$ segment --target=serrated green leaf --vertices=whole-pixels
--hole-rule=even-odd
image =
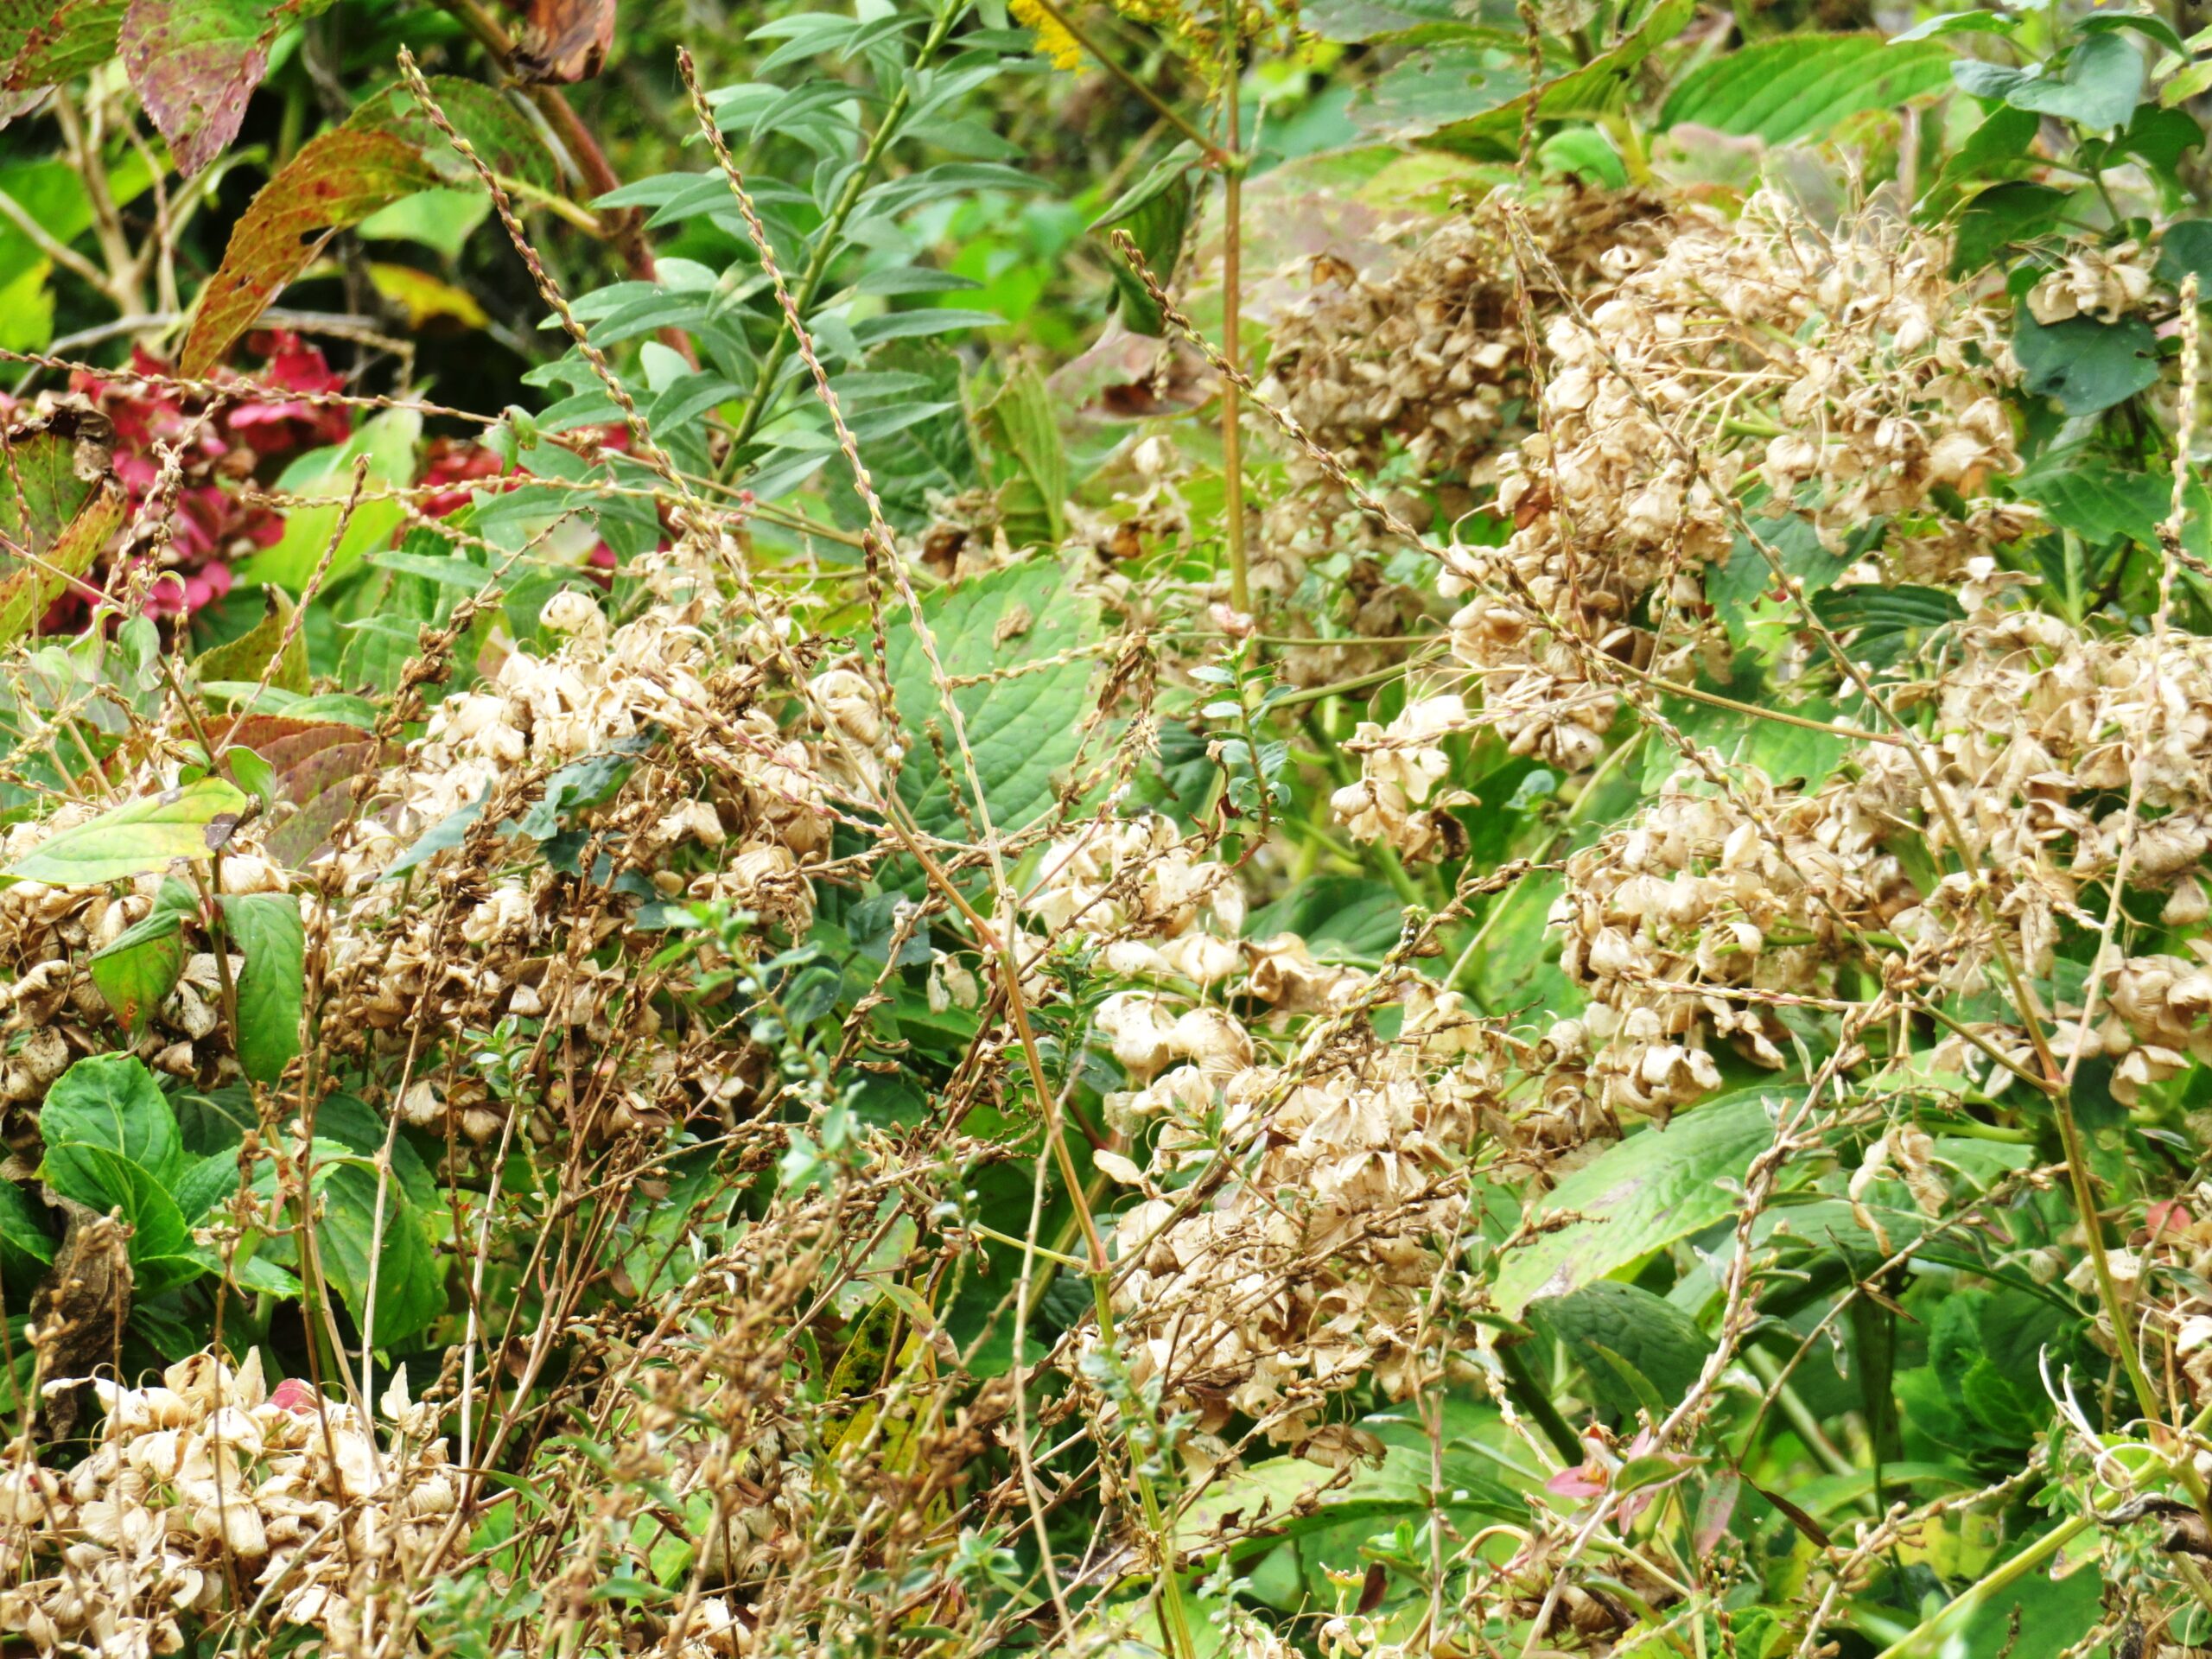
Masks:
[[[1055,777],[1076,760],[1093,665],[1088,657],[1033,667],[1088,644],[1096,633],[1095,610],[1089,602],[1066,591],[1065,574],[1056,562],[1040,557],[930,594],[921,606],[945,671],[950,677],[996,677],[955,690],[994,827],[1002,835],[1036,820],[1053,802]],[[953,839],[969,836],[922,728],[927,720],[938,721],[955,779],[971,814],[976,805],[952,732],[908,613],[894,613],[887,632],[891,684],[909,753],[898,781],[901,798],[925,830]]]
[[[2147,547],[2157,543],[2157,527],[2171,508],[2171,479],[2168,474],[2124,472],[2100,456],[2073,456],[2063,464],[2039,468],[2018,480],[2022,494],[2041,505],[2049,521],[2079,534],[2092,546],[2103,546],[2124,538]]]
[[[1025,366],[1010,374],[997,395],[978,413],[978,423],[1002,460],[1000,503],[1009,541],[1017,547],[1058,545],[1064,529],[1069,469],[1051,395],[1035,369]]]
[[[2055,397],[2069,416],[2093,415],[2127,399],[2158,380],[2159,371],[2156,338],[2147,322],[2135,316],[2111,324],[2078,316],[2045,327],[2023,309],[2017,320],[2013,349],[2022,371],[2021,389],[2031,396]]]
[[[1811,603],[1817,617],[1830,628],[1850,636],[1847,648],[1853,660],[1885,670],[1920,650],[1937,632],[1964,618],[1964,612],[1952,595],[1935,588],[1904,585],[1889,588],[1865,587],[1834,589],[1815,595]]]
[[[151,1179],[166,1185],[182,1170],[184,1157],[175,1114],[149,1071],[134,1055],[104,1053],[79,1059],[54,1083],[39,1113],[40,1135],[50,1152],[63,1144],[81,1145],[109,1152],[146,1171]]]
[[[1993,263],[2006,249],[2037,240],[2052,230],[2064,216],[2071,200],[2066,192],[2029,181],[2009,181],[1995,184],[1973,196],[1958,216],[1950,270],[1954,276],[1966,276]]]
[[[69,1142],[48,1147],[39,1175],[57,1192],[103,1214],[118,1211],[132,1230],[128,1255],[135,1270],[158,1259],[184,1257],[192,1248],[188,1231],[178,1206],[157,1178],[139,1165],[101,1146]],[[133,1290],[145,1296],[157,1294],[138,1273]],[[184,1282],[197,1273],[170,1280],[170,1284]]]
[[[1525,107],[1533,101],[1537,119],[1547,120],[1613,112],[1624,97],[1631,78],[1653,53],[1687,28],[1696,11],[1696,0],[1658,0],[1633,30],[1582,66],[1472,117],[1442,127],[1422,142],[1446,149],[1480,152],[1502,152],[1516,144]]]
[[[415,1210],[404,1202],[396,1180],[385,1185],[379,1214],[378,1173],[358,1161],[348,1161],[316,1185],[323,1212],[315,1231],[319,1256],[325,1274],[359,1320],[368,1307],[372,1261],[374,1267],[375,1338],[381,1346],[417,1333],[443,1310],[444,1295],[435,1259]]]
[[[273,1085],[301,1049],[300,1032],[304,990],[304,933],[297,899],[289,893],[223,894],[219,899],[232,941],[245,961],[237,980],[238,1059],[248,1077]]]
[[[1563,1344],[1583,1369],[1601,1402],[1620,1419],[1631,1418],[1639,1407],[1649,1408],[1656,1399],[1661,1410],[1680,1398],[1699,1375],[1713,1343],[1686,1313],[1665,1299],[1635,1285],[1600,1279],[1560,1297],[1541,1297],[1529,1303],[1525,1317],[1539,1332]]]
[[[188,1225],[197,1224],[215,1205],[235,1194],[241,1182],[237,1153],[226,1150],[209,1154],[186,1165],[170,1192]]]
[[[72,580],[84,574],[121,526],[126,508],[126,495],[112,473],[105,425],[77,419],[64,412],[0,436],[8,463],[0,468],[0,528],[12,546],[0,555],[0,645],[29,632]]]
[[[1935,41],[1891,44],[1874,35],[1794,35],[1757,42],[1713,58],[1685,77],[1669,94],[1657,124],[1662,129],[1689,123],[1779,145],[1831,130],[1845,118],[1865,111],[1888,108],[1940,91],[1950,83],[1951,53]]]
[[[2133,114],[2143,86],[2144,64],[2139,49],[2118,34],[2094,34],[2073,47],[2058,74],[2050,74],[2040,63],[2022,69],[1980,60],[1961,60],[1952,67],[1956,83],[1973,96],[1998,99],[2015,108],[2066,118],[2092,131],[2108,131],[2125,125]]]
[[[158,908],[92,957],[86,966],[95,987],[132,1039],[141,1034],[154,1009],[175,988],[186,960],[180,912]]]
[[[1580,1218],[1535,1235],[1504,1256],[1492,1294],[1497,1310],[1515,1318],[1537,1297],[1563,1297],[1732,1214],[1740,1199],[1723,1181],[1740,1184],[1755,1156],[1773,1143],[1774,1128],[1764,1104],[1770,1092],[1753,1090],[1726,1096],[1624,1140],[1573,1173],[1530,1207],[1530,1221],[1571,1213]]]

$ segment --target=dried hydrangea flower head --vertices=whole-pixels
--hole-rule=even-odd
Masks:
[[[317,1628],[332,1638],[358,1631],[363,1580],[396,1582],[427,1555],[460,1500],[460,1484],[442,1439],[429,1438],[438,1412],[411,1401],[402,1367],[378,1401],[381,1427],[349,1404],[325,1399],[296,1379],[267,1389],[257,1350],[235,1363],[209,1350],[167,1368],[159,1383],[130,1389],[96,1379],[105,1418],[92,1452],[64,1475],[41,1467],[17,1441],[0,1477],[0,1552],[16,1565],[11,1585],[0,1592],[0,1622],[44,1651],[156,1654],[179,1650],[181,1617],[219,1615],[236,1591],[258,1601],[279,1623]]]

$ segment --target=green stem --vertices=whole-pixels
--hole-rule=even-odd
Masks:
[[[1241,359],[1241,232],[1243,168],[1237,154],[1241,148],[1239,87],[1240,48],[1237,9],[1243,0],[1224,0],[1223,101],[1229,161],[1224,168],[1223,282],[1224,307],[1223,354],[1227,368],[1221,383],[1221,428],[1225,488],[1224,527],[1230,563],[1232,607],[1242,615],[1251,612],[1241,447],[1240,396],[1237,380]]]
[[[950,0],[941,7],[904,80],[886,109],[857,167],[853,171],[817,233],[814,247],[792,296],[795,311],[803,319],[808,315],[828,274],[846,224],[884,154],[895,141],[911,102],[915,75],[943,45],[958,16],[965,10],[964,0]],[[764,359],[733,437],[731,453],[734,457],[753,438],[766,417],[783,366],[797,345],[787,317],[779,322],[775,337]]]
[[[1938,1639],[1963,1611],[1970,1613],[1992,1597],[2023,1578],[2094,1525],[2089,1516],[2081,1516],[2071,1518],[2043,1535],[1882,1651],[1877,1659],[1913,1659],[1914,1656],[1939,1651]]]

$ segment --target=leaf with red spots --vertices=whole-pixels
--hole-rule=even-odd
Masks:
[[[600,73],[613,42],[617,13],[617,0],[531,0],[525,22],[518,38],[513,67],[528,79],[543,82],[574,82],[594,78]]]
[[[187,378],[200,378],[213,368],[288,283],[309,264],[332,233],[357,223],[391,202],[441,182],[416,148],[388,131],[361,130],[347,125],[322,134],[311,141],[258,193],[234,229],[221,265],[204,287],[180,360],[179,372]]]
[[[285,25],[325,10],[332,0],[131,0],[121,25],[119,44],[130,79],[169,144],[175,164],[186,177],[197,173],[232,143],[239,130],[246,102],[265,70],[269,48]]]
[[[311,262],[330,235],[407,196],[434,187],[475,183],[476,175],[403,92],[395,87],[368,100],[342,126],[315,137],[259,192],[234,229],[221,264],[206,285],[180,358],[179,372],[195,378],[215,366],[291,280]],[[556,178],[542,142],[502,94],[481,84],[441,78],[430,83],[440,107],[495,172],[550,188]]]
[[[35,105],[45,89],[99,65],[114,55],[126,0],[0,0],[0,119],[9,118]]]
[[[59,595],[89,568],[124,523],[125,495],[111,468],[111,429],[104,418],[60,409],[0,432],[0,645],[26,635]]]

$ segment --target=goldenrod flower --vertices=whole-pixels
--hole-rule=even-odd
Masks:
[[[1052,60],[1056,68],[1071,73],[1082,65],[1083,48],[1067,29],[1034,0],[1011,0],[1010,9],[1014,17],[1034,32],[1039,50]]]

